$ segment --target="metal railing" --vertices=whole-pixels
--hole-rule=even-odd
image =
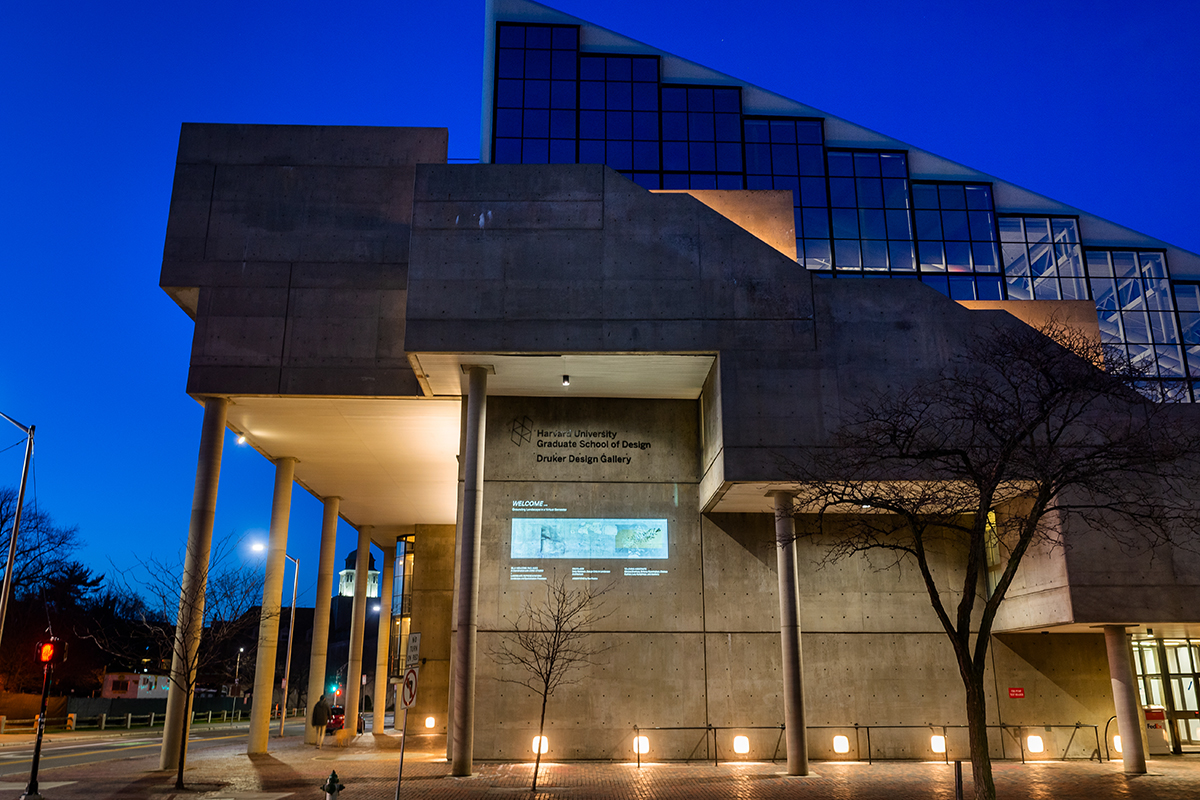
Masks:
[[[47,717],[46,730],[68,731],[90,729],[103,731],[110,730],[141,728],[153,729],[163,727],[166,715],[162,711],[137,715],[133,714],[115,715],[102,714],[84,717],[71,713],[56,717]],[[192,723],[220,724],[225,723],[237,723],[249,720],[249,711],[231,710],[193,712]],[[0,733],[36,733],[38,718],[12,719],[0,714]],[[305,716],[305,708],[291,708],[286,711],[289,718]],[[273,708],[270,716],[272,720],[280,718],[279,708]]]

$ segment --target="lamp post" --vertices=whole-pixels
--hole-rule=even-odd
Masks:
[[[24,432],[27,438],[24,460],[14,516],[14,521],[10,537],[9,550],[5,570],[2,588],[0,588],[0,639],[2,639],[3,631],[11,588],[11,583],[24,499],[30,462],[33,450],[35,426],[26,427],[1,412],[2,417]]]
[[[293,562],[294,568],[293,592],[289,617],[289,627],[287,641],[287,648],[285,660],[285,672],[282,684],[283,694],[282,710],[279,728],[279,736],[283,737],[287,710],[288,687],[290,672],[291,650],[291,641],[294,629],[299,565],[298,560],[285,553],[285,558]]]
[[[240,674],[240,658],[244,651],[244,647],[240,647],[235,662],[235,673],[234,692],[240,692],[240,682],[239,678]],[[233,714],[236,709],[236,699],[237,695],[231,692],[231,703],[232,705],[230,713]]]

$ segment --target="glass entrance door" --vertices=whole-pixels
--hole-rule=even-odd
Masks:
[[[1200,745],[1200,706],[1198,688],[1200,681],[1200,640],[1184,639],[1140,639],[1133,642],[1135,662],[1143,705],[1158,705],[1166,708],[1172,736],[1182,745]]]

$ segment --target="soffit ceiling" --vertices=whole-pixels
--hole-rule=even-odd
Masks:
[[[524,356],[481,354],[423,354],[412,359],[434,397],[412,398],[269,397],[230,397],[228,427],[247,436],[248,443],[269,459],[296,457],[296,481],[317,497],[341,496],[340,515],[354,527],[372,526],[379,545],[391,544],[398,530],[421,524],[455,524],[461,394],[467,390],[462,364],[488,364],[495,369],[488,382],[488,395],[611,397],[696,399],[715,359],[713,355],[618,355]],[[563,375],[570,375],[570,386],[562,386]]]
[[[488,394],[499,396],[561,396],[660,399],[697,399],[715,359],[712,354],[566,354],[520,355],[441,353],[416,353],[409,356],[418,375],[423,375],[429,392],[435,397],[460,396],[466,393],[467,377],[461,368],[465,365],[485,365],[495,369],[488,377]],[[570,386],[563,386],[563,376],[569,376]]]
[[[296,457],[296,480],[317,497],[341,496],[340,515],[354,527],[394,528],[419,524],[453,524],[455,520],[460,409],[459,398],[430,399],[322,398],[296,397],[233,397],[228,412],[228,426],[247,436],[248,443],[269,459]],[[380,530],[380,545],[395,541],[395,534]]]

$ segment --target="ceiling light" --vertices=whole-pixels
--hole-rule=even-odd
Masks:
[[[246,438],[245,434],[238,434],[236,439],[236,443],[243,446],[246,442]]]

